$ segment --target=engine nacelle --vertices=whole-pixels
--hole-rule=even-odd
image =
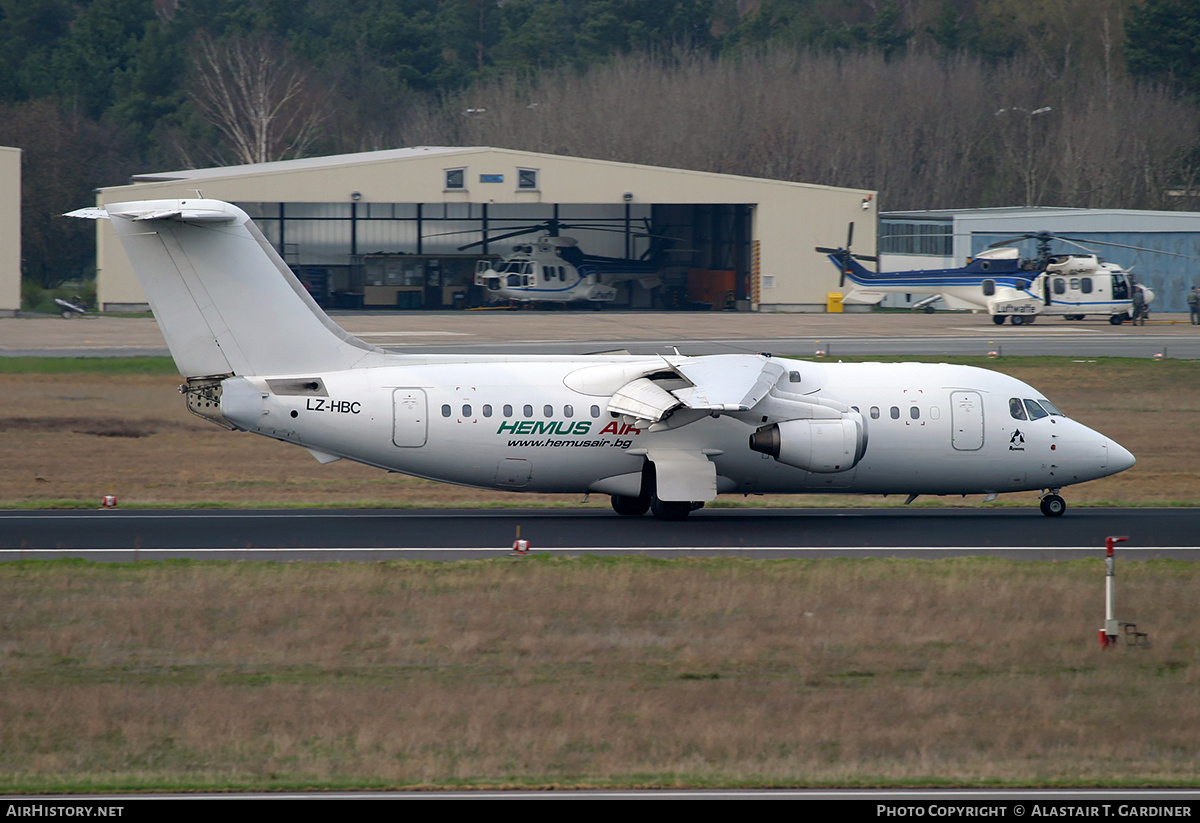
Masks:
[[[796,419],[761,427],[750,438],[750,449],[769,455],[781,463],[815,473],[833,473],[851,470],[861,459],[867,447],[867,435],[864,422],[858,414],[848,414],[836,419]]]

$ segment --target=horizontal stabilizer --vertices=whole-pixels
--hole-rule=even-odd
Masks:
[[[147,201],[112,204],[103,209],[82,209],[69,216],[110,220],[122,242],[179,369],[185,377],[317,373],[367,365],[384,357],[382,351],[351,336],[328,318],[244,211],[221,201],[196,199]]]

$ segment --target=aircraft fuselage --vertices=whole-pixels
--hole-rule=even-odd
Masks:
[[[823,364],[776,359],[802,380],[796,390],[841,402],[863,415],[867,441],[860,461],[848,471],[814,472],[788,465],[750,448],[747,439],[768,416],[738,412],[701,417],[676,428],[656,431],[607,410],[611,395],[603,386],[581,386],[570,376],[601,364],[654,362],[655,358],[548,358],[505,360],[482,358],[398,358],[407,364],[320,374],[226,379],[221,414],[239,428],[309,448],[321,459],[346,458],[384,469],[462,485],[519,491],[569,493],[598,492],[636,496],[647,449],[703,452],[716,467],[718,492],[751,494],[829,491],[867,493],[944,494],[991,493],[1060,487],[1113,474],[1133,464],[1132,456],[1115,442],[1066,417],[1054,413],[1035,420],[1012,417],[1011,401],[1038,400],[1042,393],[1010,377],[982,369],[944,365]]]

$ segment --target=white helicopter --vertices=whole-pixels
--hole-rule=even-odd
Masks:
[[[583,302],[597,305],[616,300],[619,283],[636,280],[648,289],[661,285],[658,247],[654,243],[641,259],[612,258],[584,254],[575,238],[557,234],[561,228],[585,228],[591,230],[618,231],[608,226],[568,224],[553,220],[458,247],[460,251],[488,243],[535,232],[543,232],[532,242],[515,245],[511,255],[499,261],[479,260],[476,268],[475,283],[487,290],[490,299],[532,303],[560,303]],[[643,237],[652,235],[637,233]]]
[[[303,446],[322,464],[345,458],[383,469],[467,486],[534,492],[609,494],[616,513],[680,520],[720,494],[827,492],[956,495],[1042,490],[1041,511],[1051,517],[1065,512],[1060,488],[1124,471],[1135,457],[1115,442],[1060,413],[1037,389],[1005,375],[970,367],[924,364],[827,364],[757,355],[578,356],[412,355],[387,353],[350,335],[323,313],[245,212],[222,201],[196,199],[121,203],[73,212],[71,216],[111,219],[136,271],[185,383],[180,387],[192,412],[216,424]]]
[[[1155,299],[1151,289],[1136,283],[1132,274],[1092,253],[1050,255],[1050,242],[1056,239],[1080,245],[1075,239],[1039,232],[994,244],[968,261],[967,265],[959,268],[889,272],[870,271],[856,261],[863,260],[878,262],[878,257],[850,252],[854,226],[851,222],[846,247],[837,249],[817,247],[816,251],[827,254],[841,273],[840,286],[848,277],[857,287],[844,298],[845,303],[878,303],[885,293],[931,294],[912,308],[933,312],[932,303],[941,298],[951,309],[989,312],[997,326],[1010,317],[1012,326],[1033,323],[1038,316],[1058,316],[1079,321],[1089,314],[1106,316],[1116,326],[1133,317],[1136,292],[1140,291],[1145,307]],[[1012,244],[1029,239],[1038,241],[1037,257],[1023,260]],[[1123,245],[1098,241],[1088,241],[1099,245]]]

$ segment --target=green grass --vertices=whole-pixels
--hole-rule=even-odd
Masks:
[[[0,357],[0,374],[73,374],[77,373],[123,375],[156,375],[179,374],[171,357],[143,356],[119,357],[44,357],[16,356],[12,357]]]
[[[1123,787],[1200,785],[1196,754],[1197,564],[1153,560],[1119,563],[1119,615],[1151,633],[1153,648],[1096,649],[1095,630],[1103,598],[1103,560],[1043,563],[994,559],[792,559],[551,556],[446,562],[295,563],[171,561],[119,564],[64,560],[0,563],[4,724],[0,724],[0,790],[6,793],[424,788],[829,787]]]

